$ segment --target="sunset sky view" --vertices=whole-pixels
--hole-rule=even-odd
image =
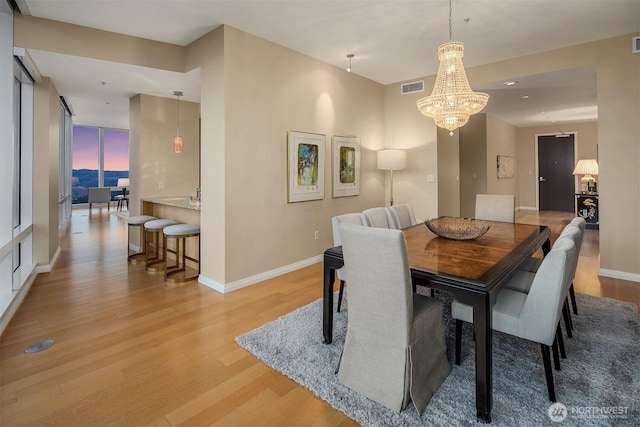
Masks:
[[[73,169],[98,169],[99,128],[83,126],[73,126],[73,147],[72,151],[73,165]],[[109,171],[129,171],[129,138],[128,131],[108,129],[104,129],[104,170]]]

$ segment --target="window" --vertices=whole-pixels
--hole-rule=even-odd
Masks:
[[[117,186],[118,178],[125,178],[129,176],[129,138],[128,131],[109,129],[104,129],[103,133],[104,137],[104,186],[113,187]]]
[[[74,204],[86,203],[88,199],[88,189],[92,187],[116,187],[118,178],[129,178],[129,134],[127,130],[108,129],[96,127],[73,125],[73,145],[72,154],[73,158],[72,185],[72,199]]]
[[[2,202],[0,206],[0,316],[4,315],[15,300],[34,269],[33,254],[32,198],[33,190],[33,80],[25,63],[24,50],[13,47],[13,9],[16,3],[0,0],[0,144],[2,151],[0,158],[0,194]]]

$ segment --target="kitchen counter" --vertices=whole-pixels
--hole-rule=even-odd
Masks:
[[[191,199],[187,196],[183,197],[173,197],[143,198],[141,199],[143,203],[151,203],[155,204],[175,207],[200,211],[201,207],[201,203]]]
[[[159,218],[170,219],[187,224],[196,225],[200,225],[200,216],[201,204],[194,201],[190,201],[188,196],[184,197],[163,197],[141,198],[141,214],[146,215],[151,215]]]

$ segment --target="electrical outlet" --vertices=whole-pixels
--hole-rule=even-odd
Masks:
[[[314,238],[315,236],[315,240],[319,240],[319,231],[315,231]]]
[[[164,189],[164,183],[165,182],[161,181],[159,183],[159,189]]]

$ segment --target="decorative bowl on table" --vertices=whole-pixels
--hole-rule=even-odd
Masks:
[[[466,218],[444,217],[424,221],[429,230],[438,236],[449,239],[458,240],[470,240],[483,236],[489,229],[491,225],[485,225],[475,220]]]

